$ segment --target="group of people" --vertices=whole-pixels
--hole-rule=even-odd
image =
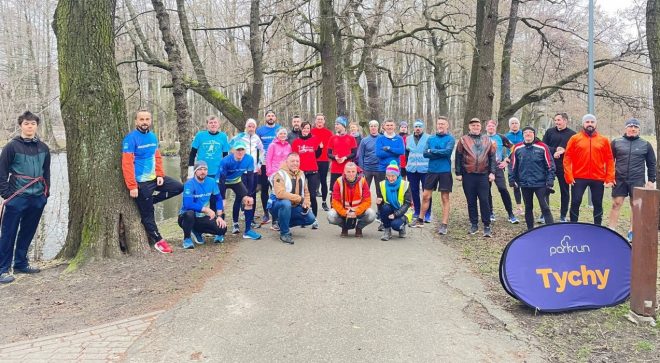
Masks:
[[[637,186],[655,187],[656,154],[650,143],[640,138],[640,121],[634,118],[626,121],[623,136],[610,141],[598,132],[596,116],[587,113],[582,119],[582,129],[576,132],[568,128],[568,114],[558,112],[554,118],[555,127],[549,128],[540,141],[533,126],[522,127],[518,118],[510,118],[508,134],[497,134],[497,121],[488,120],[482,134],[482,121],[474,117],[468,124],[469,132],[457,139],[452,136],[448,117],[436,118],[434,135],[426,134],[423,120],[415,120],[412,133],[408,133],[408,123],[391,120],[368,122],[369,135],[361,136],[359,125],[342,116],[336,118],[333,132],[326,128],[326,116],[317,113],[313,125],[297,115],[292,118],[290,130],[278,124],[275,112],[267,110],[263,126],[253,119],[246,120],[244,130],[230,139],[220,129],[220,120],[214,116],[207,117],[206,128],[194,135],[189,160],[188,180],[184,184],[165,175],[156,135],[151,130],[151,112],[142,109],[135,114],[135,128],[122,141],[122,172],[130,197],[135,200],[147,235],[156,250],[171,254],[172,249],[159,232],[154,218],[154,204],[183,193],[178,222],[184,233],[183,247],[189,249],[205,242],[204,234],[212,235],[214,243],[222,243],[230,226],[232,234],[241,234],[240,215],[244,217],[243,238],[257,240],[263,236],[255,230],[270,223],[283,243],[294,244],[291,228],[297,226],[318,229],[318,198],[330,224],[340,226],[342,238],[354,230],[354,237],[362,237],[364,228],[377,220],[382,240],[390,240],[393,231],[403,238],[408,227],[419,228],[430,222],[433,191],[439,192],[441,209],[438,234],[447,234],[450,209],[450,194],[453,190],[452,155],[456,180],[461,183],[466,198],[470,224],[468,234],[478,233],[480,215],[484,237],[492,237],[491,222],[495,221],[491,189],[494,182],[501,197],[510,223],[516,224],[524,202],[524,216],[528,230],[534,227],[533,199],[535,195],[541,211],[537,223],[554,223],[548,199],[554,191],[554,179],[558,180],[561,201],[559,222],[578,222],[581,202],[587,187],[591,190],[594,224],[602,224],[604,187],[612,187],[612,207],[609,217],[609,227],[616,228],[621,206]],[[50,155],[48,147],[35,136],[40,118],[28,111],[17,118],[21,133],[7,144],[0,155],[0,195],[4,198],[0,242],[0,283],[12,282],[15,278],[9,273],[12,260],[14,273],[38,273],[39,269],[28,264],[27,252],[49,195]],[[234,194],[231,226],[226,221],[226,193],[229,188]],[[376,210],[372,208],[371,182],[376,192]],[[264,213],[259,221],[254,218],[259,203]],[[506,174],[513,191],[516,209],[509,193]]]

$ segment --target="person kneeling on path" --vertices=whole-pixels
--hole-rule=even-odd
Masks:
[[[549,150],[548,146],[541,142],[535,135],[536,131],[530,125],[523,129],[523,142],[516,145],[511,155],[511,170],[509,174],[509,183],[521,189],[522,196],[525,206],[525,219],[528,231],[534,227],[533,198],[535,194],[537,198],[544,218],[546,223],[551,224],[554,222],[550,209],[547,203],[546,195],[552,192],[555,174],[555,166],[553,157]]]
[[[183,200],[182,207],[179,214],[178,221],[179,226],[183,229],[184,234],[183,245],[183,249],[193,249],[194,245],[191,239],[191,233],[194,233],[196,244],[204,244],[204,239],[202,233],[209,233],[215,235],[214,243],[220,243],[224,242],[224,236],[227,230],[227,226],[222,216],[223,212],[222,208],[223,202],[218,185],[213,178],[207,178],[208,170],[207,162],[199,160],[194,165],[194,177],[188,180],[184,185]],[[213,197],[215,199],[216,212],[210,206],[210,202]]]
[[[377,198],[377,203],[379,206],[379,214],[384,228],[381,240],[386,241],[390,239],[392,229],[399,232],[399,237],[403,239],[406,235],[406,225],[408,222],[407,212],[412,204],[412,197],[409,188],[409,183],[401,178],[399,167],[396,161],[392,161],[386,168],[386,179],[378,183],[382,198]]]
[[[371,204],[371,194],[368,185],[364,176],[358,174],[357,165],[352,162],[348,162],[345,166],[343,175],[337,179],[333,186],[332,197],[332,210],[329,211],[327,217],[330,224],[342,226],[341,237],[348,237],[348,230],[355,228],[355,237],[363,237],[362,230],[376,219],[376,212],[370,208]]]
[[[313,224],[315,220],[315,216],[310,209],[310,198],[308,186],[304,173],[300,169],[300,155],[294,152],[290,154],[278,172],[274,174],[272,179],[274,195],[275,199],[271,209],[272,214],[277,216],[279,222],[280,234],[280,240],[285,243],[294,244],[292,236],[290,232],[290,227],[297,226],[307,226]]]

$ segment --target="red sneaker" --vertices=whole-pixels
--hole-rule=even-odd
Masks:
[[[162,239],[154,244],[154,248],[158,251],[162,253],[172,253],[173,251],[166,241],[163,239]]]

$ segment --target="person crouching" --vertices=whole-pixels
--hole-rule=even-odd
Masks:
[[[392,229],[399,232],[399,237],[403,239],[406,235],[406,225],[408,221],[406,214],[412,203],[412,197],[409,188],[409,182],[401,179],[399,167],[396,161],[392,161],[386,168],[386,180],[380,182],[379,185],[382,197],[377,199],[377,203],[380,207],[379,214],[384,228],[381,240],[386,241],[390,239]]]
[[[352,162],[348,162],[345,166],[343,175],[338,178],[333,186],[332,193],[332,210],[328,211],[327,219],[330,224],[341,226],[341,237],[347,237],[349,230],[355,228],[355,237],[363,237],[362,230],[376,219],[376,212],[370,208],[371,204],[371,196],[369,187],[364,176],[358,174],[357,165]]]

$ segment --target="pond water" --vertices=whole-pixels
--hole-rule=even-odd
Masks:
[[[30,252],[30,257],[36,260],[46,260],[53,259],[61,249],[65,241],[68,227],[68,216],[69,210],[68,206],[69,190],[66,153],[52,154],[51,165],[51,193],[42,218]],[[155,212],[156,222],[177,216],[181,203],[181,195],[156,205]],[[170,176],[178,175],[179,157],[164,157],[163,162],[166,174]]]

